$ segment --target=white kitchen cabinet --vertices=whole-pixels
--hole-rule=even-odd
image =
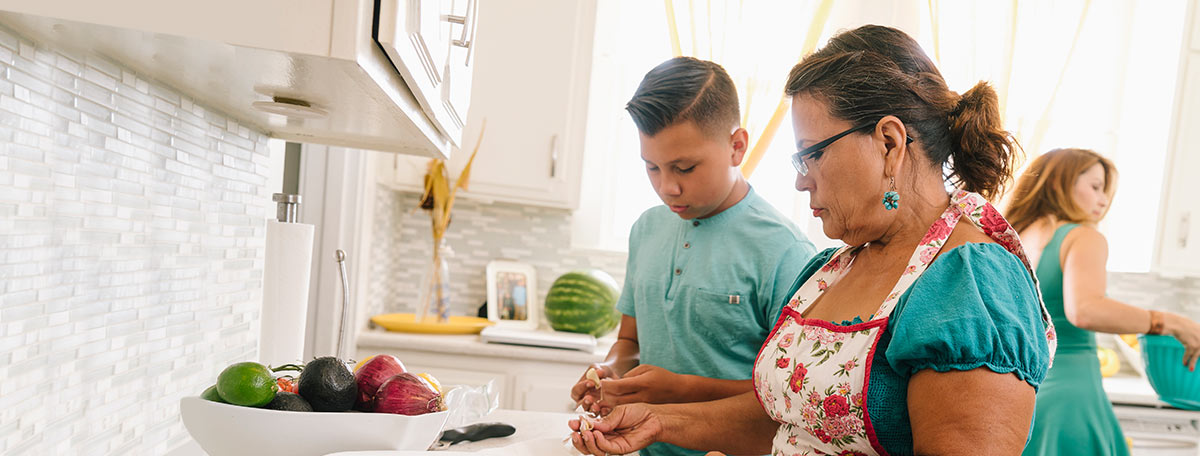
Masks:
[[[1163,191],[1164,195],[1159,223],[1155,265],[1157,272],[1167,275],[1181,275],[1200,276],[1200,177],[1200,129],[1196,129],[1200,122],[1200,5],[1191,1],[1188,7],[1189,24],[1184,27],[1184,44],[1190,43],[1192,49],[1185,48],[1181,54],[1180,67],[1175,100],[1169,163],[1164,173]]]
[[[1177,102],[1172,153],[1164,184],[1165,194],[1162,219],[1159,225],[1158,256],[1157,263],[1161,273],[1171,275],[1200,275],[1200,179],[1196,178],[1200,170],[1200,130],[1195,127],[1200,124],[1200,52],[1190,52],[1186,61]]]
[[[483,19],[478,24],[470,109],[460,149],[453,152],[449,165],[452,178],[456,178],[479,138],[485,118],[486,129],[471,175],[470,185],[463,197],[562,208],[577,208],[581,169],[596,6],[595,1],[520,0],[516,2],[478,2],[479,14]],[[381,182],[400,190],[420,192],[427,161],[416,157],[378,156]]]
[[[224,113],[277,139],[444,158],[461,142],[462,120],[470,95],[470,51],[452,44],[469,38],[477,14],[472,11],[462,25],[444,22],[441,18],[469,8],[474,0],[315,0],[298,3],[290,0],[214,0],[196,3],[131,0],[92,1],[88,0],[0,0],[0,23],[38,43],[67,47],[103,56],[145,79],[156,79],[195,100],[195,104]],[[426,53],[392,61],[377,37],[382,25],[394,25],[385,40],[419,43]],[[425,57],[424,75],[407,69]],[[393,7],[393,15],[381,15],[376,5]],[[254,108],[255,104],[276,109],[272,113]],[[133,77],[118,73],[117,79]]]
[[[421,105],[438,126],[452,138],[461,138],[470,102],[475,31],[478,23],[477,0],[381,0],[379,4],[379,22],[377,38],[381,46],[404,77]]]
[[[570,412],[576,409],[576,404],[570,398],[570,390],[580,377],[582,370],[577,369],[562,375],[528,374],[515,376],[512,387],[513,403],[516,407],[522,410],[559,412]]]
[[[399,333],[376,330],[359,331],[357,346],[357,359],[377,354],[392,354],[401,360],[410,372],[429,372],[444,385],[460,385],[481,386],[491,381],[495,392],[499,392],[499,408],[551,412],[571,412],[576,408],[569,395],[570,389],[591,364],[602,361],[613,343],[613,339],[600,339],[598,348],[591,353],[569,350],[485,343],[480,341],[476,335],[428,335]]]

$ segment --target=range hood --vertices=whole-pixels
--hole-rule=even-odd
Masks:
[[[461,131],[448,132],[437,124],[375,38],[377,2],[373,0],[327,0],[315,1],[273,0],[185,2],[156,0],[34,0],[0,1],[0,24],[37,44],[97,54],[148,79],[154,79],[192,98],[195,102],[221,112],[271,136],[287,140],[445,158],[458,143]],[[403,4],[407,11],[424,2]]]

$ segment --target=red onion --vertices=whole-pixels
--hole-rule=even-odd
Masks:
[[[420,378],[410,373],[401,373],[390,378],[379,387],[374,399],[374,412],[410,415],[417,415],[444,410],[444,405],[441,395]]]
[[[376,392],[383,383],[393,376],[406,372],[404,365],[395,356],[384,354],[373,357],[357,370],[354,376],[358,389],[358,395],[355,405],[355,410],[370,411],[373,407],[373,402]]]

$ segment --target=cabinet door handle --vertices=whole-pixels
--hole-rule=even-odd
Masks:
[[[550,177],[552,178],[556,177],[557,169],[558,154],[557,139],[557,134],[552,135],[550,143]]]
[[[1190,212],[1186,212],[1181,215],[1180,220],[1178,239],[1179,247],[1180,249],[1184,249],[1187,247],[1187,243],[1190,232]]]
[[[452,15],[447,15],[443,18],[448,22],[461,25],[463,26],[460,38],[451,41],[452,45],[467,48],[471,47],[477,12],[477,0],[468,0],[467,11],[464,16]]]

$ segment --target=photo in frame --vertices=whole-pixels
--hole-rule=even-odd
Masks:
[[[534,330],[539,326],[541,308],[537,301],[536,271],[532,265],[508,260],[492,260],[486,268],[487,302],[488,320],[495,322],[496,326],[509,328]]]

